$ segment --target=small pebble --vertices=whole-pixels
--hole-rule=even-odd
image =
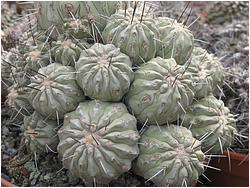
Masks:
[[[35,185],[38,179],[41,174],[41,172],[37,172],[34,176],[31,182],[31,185]]]
[[[23,181],[22,186],[24,187],[28,187],[29,185],[29,179],[27,178],[26,177]]]
[[[7,149],[7,153],[11,156],[14,156],[17,152],[18,151],[14,148],[12,147]]]
[[[53,176],[53,174],[51,173],[49,173],[47,174],[42,178],[46,181],[49,181]]]
[[[2,135],[9,135],[9,129],[5,126],[2,127],[2,133],[1,131]]]

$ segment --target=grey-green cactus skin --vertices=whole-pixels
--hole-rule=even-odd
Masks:
[[[58,24],[62,24],[62,20],[61,20],[60,16],[57,11],[58,11],[59,3],[61,2],[57,1],[49,1],[51,2],[40,1],[35,4],[36,8],[39,8],[39,11],[37,15],[37,22],[39,29],[41,29],[45,30],[52,26],[53,25],[58,26]]]
[[[149,126],[147,130],[142,134],[139,147],[140,153],[134,164],[133,169],[136,174],[154,182],[156,186],[164,187],[173,186],[194,186],[196,183],[200,175],[203,173],[204,169],[203,164],[205,157],[200,147],[200,142],[193,137],[191,131],[186,128],[181,126],[177,126],[172,124],[172,125],[162,127],[154,126]]]
[[[71,18],[78,8],[83,9],[85,9],[84,8],[81,2],[77,1],[39,1],[35,3],[35,7],[39,9],[37,16],[36,14],[37,20],[37,22],[39,30],[48,30],[46,29],[51,28],[55,25],[59,31],[62,29],[62,26],[64,22],[63,18]],[[79,18],[86,15],[86,11],[80,11],[80,14],[78,14]],[[51,34],[53,35],[56,33],[54,32]]]
[[[157,20],[157,24],[155,25],[159,28],[160,34],[160,38],[161,42],[159,44],[159,50],[157,50],[157,55],[164,58],[174,58],[178,64],[182,65],[186,63],[190,59],[192,51],[193,51],[194,43],[194,37],[190,30],[185,26],[181,23],[179,23],[175,20],[174,20],[167,18],[161,18]]]
[[[110,17],[110,21],[105,28],[102,34],[105,43],[109,43],[113,44],[121,49],[121,51],[129,56],[134,64],[140,64],[145,62],[155,57],[157,48],[157,39],[159,39],[159,32],[155,24],[154,18],[144,16],[141,22],[141,11],[137,12],[133,15],[133,11],[134,9],[130,7],[125,10],[120,10],[115,14]],[[126,11],[126,16],[124,15]]]
[[[90,2],[84,2],[88,4],[86,5],[89,6],[91,11],[93,15],[97,15],[110,16],[116,12],[120,7],[121,5],[121,1],[94,1]]]
[[[166,35],[167,34],[166,27],[168,30],[168,27],[177,22],[177,21],[171,18],[167,17],[158,17],[156,21],[156,23],[158,27],[159,33],[160,31],[160,36],[162,36],[162,37]]]
[[[174,59],[163,59],[158,57],[149,61],[141,66],[140,69],[135,72],[135,78],[128,93],[126,97],[126,102],[132,114],[134,114],[139,122],[143,123],[147,121],[149,123],[157,123],[160,125],[172,122],[178,119],[179,116],[185,112],[185,108],[191,104],[194,96],[193,88],[192,83],[192,74],[186,72],[183,66],[177,65]]]
[[[58,127],[57,121],[49,120],[45,118],[35,111],[32,115],[24,117],[24,124],[22,128],[23,130],[24,141],[27,148],[29,152],[33,153],[40,154],[47,152],[56,152],[57,150],[57,146],[59,141],[56,128]]]
[[[202,98],[207,96],[211,94],[210,93],[214,92],[223,84],[225,72],[223,67],[218,58],[214,57],[214,55],[213,54],[209,54],[206,50],[199,47],[195,47],[192,53],[191,59],[191,63],[186,65],[187,66],[188,66],[187,70],[188,72],[192,72],[194,76],[198,79],[197,80],[194,84],[195,90],[195,97],[198,98]]]
[[[107,17],[109,17],[113,14],[120,8],[121,4],[121,2],[119,1],[86,1],[82,3],[84,3],[87,10],[90,10],[89,12],[88,19],[93,22],[94,22],[99,31],[102,32],[106,25],[107,25],[108,21],[107,22]],[[89,11],[85,11],[87,12]]]
[[[62,119],[65,113],[69,112],[74,110],[80,102],[85,100],[84,94],[76,82],[75,75],[75,68],[68,66],[64,66],[58,63],[54,63],[40,69],[39,68],[38,74],[31,78],[31,84],[29,84],[30,92],[29,98],[33,108],[37,111],[42,115],[51,119]]]
[[[52,47],[51,51],[52,55],[57,63],[60,63],[65,66],[75,66],[75,62],[79,59],[82,49],[77,45],[70,39],[65,39],[64,41],[60,41],[52,42]]]
[[[64,123],[58,132],[60,142],[58,146],[58,152],[63,162],[63,166],[76,176],[82,178],[87,185],[91,185],[95,182],[99,184],[107,184],[112,180],[116,178],[131,168],[131,161],[139,154],[138,143],[139,135],[136,126],[136,121],[135,117],[129,114],[124,104],[120,103],[111,103],[94,100],[89,102],[80,103],[76,110],[65,115]]]
[[[24,119],[23,118],[23,116],[31,115],[34,110],[32,106],[29,101],[29,93],[28,89],[23,87],[21,88],[19,88],[17,84],[15,84],[8,88],[8,92],[7,99],[5,102],[8,106],[16,110],[16,118],[20,120]]]
[[[230,113],[229,108],[225,107],[223,101],[217,99],[211,95],[209,97],[203,98],[198,101],[193,103],[192,105],[188,107],[187,112],[182,118],[183,120],[183,125],[190,128],[194,137],[202,140],[202,147],[203,151],[209,150],[209,153],[219,153],[223,152],[223,150],[228,148],[232,144],[234,140],[234,136],[236,132],[236,120],[234,119],[234,115]]]
[[[111,44],[104,45],[99,43],[96,43],[90,48],[82,51],[81,55],[75,66],[77,72],[76,76],[77,82],[87,96],[94,99],[98,99],[102,101],[120,101],[124,95],[129,91],[130,85],[133,80],[134,76],[132,69],[132,63],[129,58],[130,57],[120,52],[120,50]]]

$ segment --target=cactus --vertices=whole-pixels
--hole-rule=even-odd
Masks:
[[[143,12],[143,9],[136,9],[136,5],[135,8],[129,7],[124,10],[120,10],[115,14],[110,17],[110,21],[105,28],[102,34],[105,43],[110,43],[115,45],[115,46],[120,48],[122,52],[129,56],[134,64],[140,64],[145,62],[155,57],[157,48],[157,39],[159,39],[159,32],[156,27],[154,18],[150,16],[146,16],[146,13]]]
[[[195,86],[195,97],[198,98],[202,98],[217,90],[222,85],[224,78],[224,73],[225,75],[224,69],[218,58],[214,57],[213,54],[207,54],[209,53],[205,50],[199,47],[195,47],[192,53],[191,59],[192,59],[190,64],[186,66],[188,66],[187,71],[193,73],[194,77],[197,77],[197,82],[194,82]]]
[[[24,60],[26,60],[22,58],[29,56],[29,52],[30,52],[39,48],[40,46],[41,48],[40,44],[39,46],[34,43],[34,40],[35,40],[37,43],[38,41],[34,39],[26,32],[25,31],[19,39],[18,38],[19,44],[14,48],[12,48],[16,50],[14,51],[17,52],[19,57],[20,58]],[[41,54],[44,54],[48,49],[46,44],[46,48],[43,49]],[[25,57],[22,57],[23,56]]]
[[[91,32],[90,25],[87,19],[79,19],[73,18],[75,19],[70,18],[72,19],[65,19],[63,26],[63,31],[69,35],[73,35],[75,38],[80,39],[86,39],[90,37],[91,36]]]
[[[182,115],[183,122],[183,126],[189,127],[194,137],[202,140],[202,151],[209,151],[209,153],[216,153],[220,152],[223,153],[223,150],[229,147],[233,142],[235,133],[237,133],[236,128],[236,120],[234,119],[234,115],[232,115],[227,107],[225,107],[223,101],[217,99],[211,95],[207,97],[202,99],[201,99],[188,107],[187,112],[183,117]]]
[[[200,148],[200,142],[193,137],[191,131],[184,127],[178,126],[172,124],[172,125],[161,127],[151,126],[144,132],[139,141],[141,146],[139,147],[140,153],[133,167],[135,173],[149,180],[153,181],[156,185],[161,187],[176,186],[194,186],[196,183],[200,175],[203,173],[204,169],[203,164],[205,157],[203,153]]]
[[[60,5],[62,3],[59,1],[51,1],[47,2],[43,1],[38,1],[40,2],[35,3],[35,7],[39,9],[39,11],[37,15],[37,23],[40,30],[46,30],[51,27],[53,26],[57,26],[58,28],[56,29],[60,29],[60,25],[64,24],[63,23],[63,21],[61,17],[61,14],[64,14],[64,16],[68,16],[68,12],[66,6],[64,6],[64,7]],[[70,2],[64,1],[64,5],[66,5]],[[78,4],[78,2],[74,2],[77,4]]]
[[[128,171],[131,167],[131,162],[139,153],[137,142],[138,144],[139,135],[136,126],[136,120],[133,116],[129,114],[124,104],[120,103],[112,103],[93,100],[88,102],[80,103],[76,110],[65,115],[64,123],[58,132],[60,143],[59,141],[58,149],[59,155],[62,157],[63,165],[66,169],[69,169],[72,174],[83,179],[86,184],[90,185],[93,183],[108,184],[111,180],[116,178],[124,172]]]
[[[81,1],[83,2],[77,1],[53,1],[45,2],[41,1],[35,4],[35,6],[40,9],[37,17],[39,28],[45,30],[54,25],[60,30],[60,29],[63,24],[65,18],[74,18],[78,19],[81,18],[89,20],[92,29],[102,31],[106,24],[107,17],[115,13],[119,6],[119,2],[115,1]]]
[[[153,124],[158,123],[159,125],[172,122],[178,119],[179,116],[185,112],[185,108],[191,104],[194,96],[192,84],[192,74],[186,72],[183,66],[177,65],[174,59],[163,59],[158,57],[149,61],[141,66],[139,70],[135,72],[135,78],[127,95],[126,100],[130,110],[137,118],[139,122],[143,123],[147,121],[148,122]]]
[[[17,111],[11,115],[11,120],[17,119],[20,124],[24,119],[24,124],[21,128],[23,132],[23,139],[28,151],[37,154],[41,154],[47,151],[58,152],[59,157],[62,161],[63,167],[75,176],[81,178],[87,186],[98,185],[106,185],[133,167],[134,173],[154,182],[156,186],[194,186],[203,171],[204,153],[218,153],[229,147],[237,134],[234,117],[224,105],[222,101],[218,100],[213,96],[221,86],[224,81],[225,71],[218,58],[199,47],[194,47],[194,36],[186,25],[188,18],[182,23],[170,18],[155,16],[161,12],[153,12],[155,5],[148,2],[121,2],[113,1],[109,2],[93,1],[51,1],[34,3],[34,9],[29,10],[29,14],[15,20],[16,15],[8,14],[3,6],[1,11],[7,14],[4,20],[1,40],[3,44],[2,73],[2,82],[8,89],[6,104]],[[38,28],[33,18],[35,14],[32,10],[39,10],[37,16]],[[137,122],[140,129],[141,140],[137,128]],[[85,102],[85,96],[90,100]],[[63,126],[58,129],[63,121]]]
[[[174,23],[178,22],[177,21],[171,18],[167,17],[158,17],[156,21],[158,27],[159,33],[160,31],[160,36],[166,35],[167,34],[166,31],[166,27],[168,28],[170,26]]]
[[[159,44],[159,50],[157,51],[157,55],[164,58],[173,58],[176,60],[177,64],[183,65],[183,64],[187,63],[191,56],[192,50],[193,52],[194,43],[194,39],[193,35],[189,29],[181,23],[179,23],[175,20],[174,20],[167,18],[168,19],[160,18],[162,19],[157,19],[157,22],[156,27],[158,27],[160,32],[160,38],[161,42]]]
[[[97,28],[95,32],[102,32],[106,25],[108,21],[110,16],[116,12],[120,7],[120,2],[118,1],[85,1],[84,3],[83,1],[85,8],[86,6],[87,17],[89,20],[92,26],[91,27]],[[93,28],[92,30],[94,30]]]
[[[16,110],[15,115],[14,117],[19,120],[22,120],[24,116],[30,115],[34,111],[33,108],[30,103],[28,97],[29,94],[27,88],[19,88],[17,84],[15,84],[8,88],[8,92],[7,99],[5,102],[8,106]]]
[[[31,84],[28,85],[31,91],[29,96],[30,102],[35,110],[42,115],[51,119],[59,119],[63,118],[65,113],[69,112],[75,109],[80,102],[85,100],[84,94],[76,83],[75,76],[75,68],[68,66],[64,66],[58,63],[54,63],[40,69],[39,70],[37,75],[31,78]]]
[[[56,129],[58,126],[56,121],[46,119],[36,112],[35,111],[32,115],[24,117],[23,133],[25,145],[29,152],[40,154],[47,152],[56,152],[56,150],[59,140],[58,141],[57,131]]]
[[[129,91],[130,84],[133,80],[132,62],[128,56],[120,52],[120,50],[111,44],[104,45],[99,43],[95,43],[91,48],[82,51],[80,59],[76,63],[76,69],[77,73],[76,77],[78,85],[81,87],[85,94],[91,98],[98,99],[104,101],[120,101],[124,94]]]
[[[50,64],[50,57],[48,53],[42,53],[42,51],[36,48],[35,49],[27,53],[26,63],[24,69],[27,72],[31,73],[32,75],[36,74],[32,71],[37,71],[41,68],[46,66]]]
[[[79,59],[82,49],[70,39],[65,39],[64,41],[60,41],[60,40],[54,42],[53,40],[52,45],[53,46],[51,50],[52,55],[57,63],[60,63],[64,65],[65,66],[75,66],[75,62]]]

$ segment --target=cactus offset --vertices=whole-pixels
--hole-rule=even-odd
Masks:
[[[136,126],[136,120],[133,116],[129,114],[124,104],[120,103],[110,103],[93,100],[88,102],[80,103],[76,110],[65,115],[64,123],[58,132],[60,142],[58,146],[58,150],[59,154],[62,158],[63,166],[76,176],[82,178],[87,185],[91,185],[95,182],[101,184],[108,184],[111,180],[116,178],[131,168],[131,162],[138,154],[138,143],[139,135]]]
[[[159,125],[172,122],[178,119],[179,116],[185,112],[185,108],[191,104],[193,99],[194,95],[192,84],[192,74],[185,72],[184,67],[177,65],[174,59],[163,59],[158,57],[149,61],[141,66],[140,69],[135,72],[135,78],[127,95],[126,98],[127,103],[131,111],[137,118],[139,122],[143,123],[147,121],[150,123],[158,123]]]
[[[99,43],[95,43],[91,48],[82,51],[80,59],[76,63],[76,69],[77,73],[76,77],[78,85],[81,87],[85,94],[91,98],[98,99],[104,101],[120,101],[124,94],[129,91],[130,84],[133,80],[132,62],[128,56],[120,52],[120,50],[111,44],[104,45]]]
[[[196,183],[200,175],[203,173],[204,169],[203,164],[205,157],[199,146],[200,142],[192,137],[192,133],[184,127],[173,125],[163,127],[151,126],[144,132],[139,141],[140,143],[140,153],[136,161],[133,169],[138,175],[142,176],[147,179],[153,181],[156,185],[161,187],[176,186],[194,186]]]
[[[110,17],[110,21],[105,28],[102,34],[104,39],[105,43],[109,43],[113,44],[121,49],[121,51],[129,56],[134,64],[140,64],[151,59],[155,57],[157,48],[157,39],[159,39],[159,32],[155,24],[155,20],[151,17],[145,15],[142,17],[143,9],[136,9],[136,5],[135,7],[129,7],[124,10],[120,10],[115,14]]]
[[[160,38],[161,42],[159,44],[159,50],[157,51],[157,55],[164,58],[171,58],[171,57],[175,59],[177,63],[182,65],[186,63],[190,59],[192,51],[193,51],[194,43],[194,38],[192,34],[188,29],[188,28],[181,23],[177,23],[177,21],[176,20],[166,19],[158,19],[157,25],[155,26],[159,27],[160,33]]]
[[[120,6],[120,2],[118,1],[84,1],[83,3],[86,8],[87,17],[91,24],[92,30],[92,31],[95,30],[95,32],[102,32],[106,25],[109,21],[109,17],[113,14],[118,10]],[[93,29],[94,28],[96,29]]]
[[[209,150],[210,153],[223,153],[223,150],[227,148],[232,144],[234,140],[234,136],[236,132],[236,121],[231,113],[227,107],[225,107],[223,101],[217,99],[211,95],[207,97],[202,99],[201,99],[188,107],[187,112],[182,118],[183,120],[183,125],[187,127],[191,127],[190,129],[194,137],[199,139],[202,138],[202,149],[205,151]]]
[[[41,68],[46,66],[50,64],[50,58],[49,54],[45,53],[47,54],[42,53],[39,49],[35,48],[35,49],[31,51],[27,54],[26,63],[24,69],[27,72],[31,73],[33,76],[34,74],[35,73],[31,71],[37,71]]]
[[[73,42],[71,39],[64,39],[66,40],[62,41],[59,40],[55,42],[53,40],[52,45],[53,46],[51,50],[52,55],[57,63],[60,63],[65,66],[75,66],[75,62],[79,60],[80,54],[82,50],[79,46],[74,43]]]
[[[51,119],[59,119],[63,118],[65,113],[69,112],[75,109],[80,102],[85,100],[84,94],[76,83],[75,76],[75,68],[68,66],[64,66],[58,63],[54,63],[42,68],[38,70],[39,74],[31,78],[31,84],[29,84],[30,92],[31,92],[29,96],[30,102],[35,110],[39,112],[42,115]]]
[[[60,29],[63,23],[63,19],[61,18],[70,18],[71,16],[70,12],[75,12],[77,7],[80,6],[80,3],[76,1],[75,2],[63,1],[51,1],[47,2],[43,1],[38,1],[35,5],[36,8],[39,8],[39,11],[37,15],[37,20],[38,26],[40,30],[46,30],[51,27],[54,26],[59,27],[56,29]]]
[[[25,144],[29,152],[35,153],[39,154],[47,152],[56,152],[56,150],[59,140],[58,141],[57,131],[56,129],[58,126],[56,121],[46,119],[38,113],[34,112],[31,116],[25,116],[24,119],[23,133],[24,139]]]
[[[30,104],[28,96],[29,96],[29,93],[27,88],[19,88],[17,84],[15,84],[8,88],[8,92],[7,99],[5,102],[9,107],[13,108],[17,112],[16,117],[18,119],[22,120],[25,115],[30,115],[34,111],[32,105]]]
[[[192,53],[191,59],[192,58],[191,62],[188,66],[187,71],[193,73],[194,77],[196,77],[198,81],[194,82],[195,92],[195,97],[198,98],[202,98],[217,90],[222,84],[224,80],[224,73],[225,75],[224,69],[222,65],[218,59],[211,54],[210,54],[205,50],[201,48],[197,47],[195,47]]]

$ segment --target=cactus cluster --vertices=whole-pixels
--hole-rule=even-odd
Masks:
[[[22,130],[27,150],[40,154],[47,152],[57,152],[64,167],[70,171],[73,175],[82,179],[86,185],[99,184],[107,184],[129,170],[160,186],[170,186],[195,185],[199,177],[204,171],[205,153],[220,153],[232,145],[236,131],[236,121],[223,102],[214,96],[223,84],[225,71],[218,58],[199,47],[194,46],[194,36],[184,22],[180,22],[174,19],[165,17],[157,17],[148,2],[108,2],[52,1],[36,2],[35,7],[39,10],[37,16],[38,29],[32,29],[20,38],[21,43],[14,48],[3,52],[4,56],[2,63],[2,78],[9,87],[6,104],[15,109],[18,118],[23,120]]]

